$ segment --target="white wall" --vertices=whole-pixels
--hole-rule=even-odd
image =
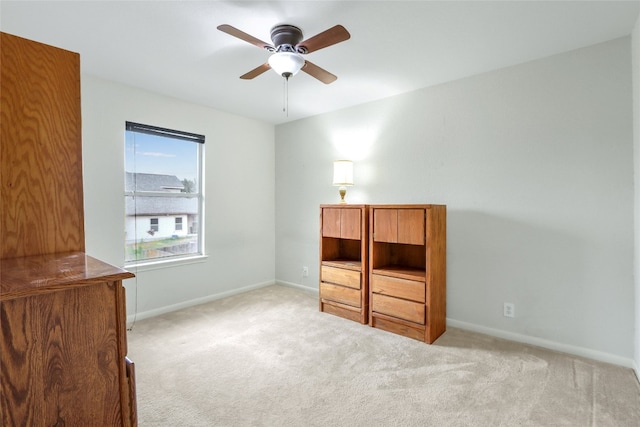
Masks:
[[[631,366],[634,352],[633,213],[633,161],[630,37],[316,117],[276,126],[276,279],[316,289],[318,274],[318,204],[338,201],[337,189],[331,186],[332,159],[354,158],[355,186],[348,189],[347,198],[352,203],[442,203],[448,205],[448,325],[466,327]],[[511,320],[502,316],[503,301],[515,303],[516,317]],[[309,266],[311,276],[302,279],[301,266]]]
[[[137,272],[137,278],[126,281],[128,313],[132,314],[136,310],[144,315],[155,314],[197,301],[236,292],[244,288],[272,283],[275,277],[273,252],[275,246],[274,223],[274,126],[177,100],[89,76],[82,75],[82,102],[86,253],[121,267],[124,261],[124,138],[125,120],[181,130],[205,135],[205,239],[207,258],[204,262],[174,267]]]
[[[632,35],[632,47],[633,75],[632,79],[633,83],[633,108],[634,148],[634,184],[635,208],[634,212],[635,228],[635,243],[634,270],[635,274],[634,278],[635,284],[635,332],[634,339],[635,343],[634,362],[637,377],[640,378],[640,151],[640,16],[635,25]]]

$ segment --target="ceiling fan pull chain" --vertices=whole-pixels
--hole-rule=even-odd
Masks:
[[[288,77],[284,77],[283,88],[283,112],[285,112],[287,117],[288,117]]]

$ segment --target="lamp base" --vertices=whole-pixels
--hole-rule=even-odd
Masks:
[[[346,192],[346,188],[345,186],[341,186],[339,189],[339,192],[341,199],[340,203],[342,204],[346,204],[347,203],[345,199]]]

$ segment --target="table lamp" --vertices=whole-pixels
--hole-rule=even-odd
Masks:
[[[339,193],[341,197],[340,203],[346,203],[345,199],[346,191],[346,186],[353,186],[353,165],[352,161],[348,160],[337,160],[332,164],[334,165],[333,184],[335,186],[339,186]]]

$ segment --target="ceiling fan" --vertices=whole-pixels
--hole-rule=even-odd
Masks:
[[[272,53],[267,62],[241,76],[240,79],[252,79],[260,75],[269,69],[273,69],[277,73],[287,79],[301,70],[322,82],[328,84],[336,80],[336,76],[305,59],[301,56],[350,39],[350,34],[342,25],[337,25],[303,41],[303,32],[297,27],[292,25],[284,24],[273,27],[270,34],[273,44],[266,43],[230,25],[224,24],[217,27],[221,31],[268,51]]]

